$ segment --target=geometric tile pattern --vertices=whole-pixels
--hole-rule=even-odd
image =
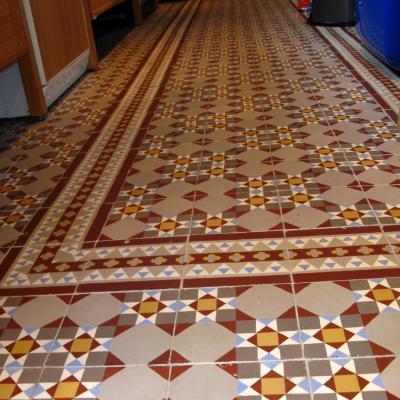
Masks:
[[[108,293],[77,294],[62,308],[51,308],[61,297],[43,296],[9,298],[3,312],[23,326],[29,326],[34,314],[40,319],[40,313],[47,304],[58,332],[48,337],[45,356],[37,358],[37,347],[10,336],[13,349],[23,350],[26,356],[4,365],[0,375],[0,394],[5,399],[110,399],[131,393],[156,398],[184,399],[190,389],[200,398],[216,395],[220,399],[272,399],[285,398],[298,400],[323,399],[398,399],[400,394],[397,379],[399,364],[400,279],[396,278],[380,279],[333,282],[315,282],[308,284],[287,284],[149,291],[119,291]],[[10,328],[6,328],[6,335],[10,335]],[[11,344],[3,340],[7,348]]]
[[[240,290],[232,288],[187,289],[181,292],[180,304],[175,331],[172,360],[185,359],[189,361],[215,361],[222,362],[233,361],[270,360],[301,357],[300,339],[289,285],[270,287],[281,299],[288,298],[278,315],[266,308],[246,309],[247,302],[256,298],[261,299],[264,294],[253,288]],[[214,351],[207,340],[202,339],[203,334],[208,336],[208,332],[212,332],[211,337],[218,338],[218,343],[225,343],[225,347],[217,344],[223,352]],[[199,347],[196,351],[188,349],[187,343],[195,337]],[[204,330],[200,328],[204,325]],[[246,314],[250,311],[250,315]]]
[[[105,399],[138,398],[184,400],[189,392],[194,399],[243,400],[399,399],[400,336],[399,139],[393,112],[400,105],[399,79],[363,50],[352,29],[312,28],[299,18],[287,0],[250,3],[236,0],[196,1],[164,4],[102,61],[98,70],[84,78],[50,113],[47,120],[17,124],[13,129],[0,127],[0,268],[2,272],[0,308],[0,399]]]
[[[392,327],[400,317],[397,303],[400,293],[397,289],[400,282],[398,278],[386,279],[360,280],[362,281],[328,283],[324,284],[313,283],[296,286],[298,311],[301,334],[305,356],[311,358],[341,358],[392,355],[397,354],[398,346],[390,337],[397,334],[397,329]],[[313,296],[321,298],[321,303],[317,306],[310,301]],[[331,304],[335,299],[337,303],[335,308]],[[390,307],[392,303],[396,307]],[[350,292],[353,298],[349,297]]]
[[[299,343],[300,339],[297,331],[287,330],[279,328],[280,320],[275,320],[270,322],[264,321],[255,321],[255,329],[251,332],[242,332],[238,334],[236,338],[237,348],[236,350],[238,359],[243,360],[247,358],[264,360],[279,359],[285,358],[285,354],[288,357],[294,357],[301,354]]]
[[[312,374],[311,383],[313,398],[321,400],[334,398],[347,399],[357,398],[364,399],[370,398],[385,399],[398,398],[395,394],[388,393],[385,389],[385,370],[393,362],[393,358],[362,358],[358,359],[347,359],[329,360],[313,361],[309,363],[310,369],[310,373]]]
[[[250,273],[254,275],[269,275],[286,273],[342,271],[346,269],[381,268],[398,267],[398,262],[395,256],[393,248],[383,234],[339,234],[333,235],[300,237],[296,236],[286,238],[235,240],[215,241],[211,243],[197,242],[189,243],[187,260],[186,275],[188,279],[196,277],[237,275],[242,276]]]
[[[399,97],[397,78],[363,51],[352,30],[308,27],[286,0],[255,5],[251,11],[245,2],[222,0],[218,5],[208,1],[164,5],[141,27],[127,37],[101,64],[98,70],[81,81],[71,93],[56,106],[45,121],[15,127],[19,135],[12,144],[8,135],[0,171],[0,252],[2,256],[2,288],[68,285],[71,292],[79,284],[133,281],[136,285],[179,287],[180,281],[211,277],[270,276],[281,275],[307,281],[309,273],[388,270],[391,275],[400,262],[385,232],[396,232],[399,220],[399,129],[390,117]],[[342,63],[342,52],[350,60]],[[358,75],[348,61],[357,66]]]
[[[0,359],[1,367],[5,368],[18,369],[22,366],[31,367],[39,367],[46,359],[48,354],[51,350],[53,341],[57,333],[71,296],[48,296],[47,298],[43,297],[16,297],[2,298],[1,305],[1,332]],[[47,315],[42,315],[45,305],[48,309]]]
[[[295,361],[283,363],[278,361],[269,363],[265,362],[257,364],[238,364],[238,399],[245,400],[256,399],[275,398],[300,399],[309,399],[309,384],[306,376],[305,363],[300,361]]]
[[[40,368],[11,368],[9,369],[2,369],[0,376],[0,393],[4,399],[31,399],[35,389],[36,389],[36,383],[40,376]]]
[[[86,370],[81,368],[76,368],[64,369],[57,368],[53,369],[45,369],[42,371],[40,383],[35,388],[33,399],[43,399],[71,398],[94,399],[98,398],[99,392],[99,383],[103,378],[106,373],[115,372],[115,371],[108,371],[102,368]]]
[[[152,362],[151,356],[154,352],[149,348],[142,348],[141,352],[126,351],[125,346],[132,341],[143,341],[146,336],[159,342],[153,348],[160,353],[154,354],[154,358],[158,357],[164,353],[164,358],[159,358],[155,363],[168,361],[169,357],[168,353],[170,342],[169,336],[173,331],[177,302],[177,291],[156,291],[152,292],[134,292],[126,294],[100,295],[99,294],[76,296],[59,330],[46,363],[50,366],[83,367],[89,367],[103,365],[120,365]],[[104,312],[98,313],[101,318],[93,320],[93,315],[99,301],[110,310],[108,315]],[[145,359],[141,358],[144,356],[151,358]]]

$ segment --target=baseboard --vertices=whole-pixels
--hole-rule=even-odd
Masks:
[[[88,49],[55,76],[47,82],[47,83],[43,88],[44,95],[45,97],[46,105],[49,106],[59,97],[87,70],[89,58],[89,49]]]

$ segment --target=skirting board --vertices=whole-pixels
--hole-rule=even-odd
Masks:
[[[45,97],[46,105],[49,106],[72,85],[87,69],[89,58],[89,49],[88,49],[78,57],[55,76],[50,80],[47,83],[43,88],[44,95]]]

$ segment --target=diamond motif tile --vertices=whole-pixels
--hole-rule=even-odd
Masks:
[[[227,366],[212,364],[208,365],[196,365],[188,367],[173,366],[171,372],[171,381],[169,389],[169,399],[182,400],[186,399],[188,393],[192,393],[193,399],[198,400],[205,398],[210,398],[215,397],[222,400],[229,400],[235,398],[237,391],[237,381],[235,376],[226,371]]]
[[[398,388],[393,386],[394,372],[393,368],[396,364],[396,359],[392,358],[361,358],[356,359],[321,360],[308,362],[311,376],[311,386],[314,399],[322,400],[336,398],[348,399],[359,398],[364,400],[370,398],[386,400],[399,396]]]
[[[47,366],[88,367],[106,365],[126,365],[154,363],[161,364],[168,362],[169,358],[169,351],[177,307],[178,291],[161,291],[134,292],[126,293],[79,295],[75,297],[58,334],[47,362]],[[102,304],[103,308],[98,310],[98,304]],[[141,345],[132,347],[133,342]],[[92,318],[96,315],[101,318]]]
[[[219,178],[218,177],[211,179],[207,180],[196,186],[196,190],[199,192],[206,193],[210,195],[224,194],[225,193],[234,188],[235,186],[234,182],[228,180],[223,178]]]
[[[103,229],[103,233],[107,238],[114,239],[127,239],[140,233],[144,231],[146,226],[144,223],[133,218],[127,218],[121,219],[115,222],[110,223]]]
[[[283,218],[285,224],[289,224],[296,227],[301,228],[316,228],[322,225],[327,220],[327,216],[325,212],[317,209],[306,206],[298,207],[293,209],[287,213],[284,213]]]
[[[1,317],[1,333],[0,360],[2,367],[8,368],[33,367],[38,367],[43,364],[52,348],[57,332],[67,309],[68,304],[70,300],[70,296],[40,296],[38,297],[18,297],[2,298],[1,305],[2,314]],[[44,315],[43,308],[48,311]]]
[[[237,223],[245,228],[249,231],[264,231],[276,228],[281,225],[281,218],[280,213],[273,213],[269,211],[265,210],[252,210],[247,213],[242,215],[237,219]]]
[[[366,191],[366,196],[370,203],[372,208],[378,219],[381,224],[387,225],[392,224],[396,224],[399,222],[400,214],[400,203],[398,195],[400,194],[400,188],[391,186],[377,186],[373,187],[365,187]]]
[[[36,385],[39,380],[41,368],[8,368],[1,371],[0,376],[0,396],[4,399],[31,399],[36,387]]]
[[[134,399],[303,400],[393,400],[399,398],[400,285],[397,276],[399,267],[398,198],[400,167],[399,130],[386,114],[399,107],[399,80],[362,47],[353,29],[309,28],[286,0],[248,3],[236,0],[163,3],[141,27],[136,27],[100,65],[98,70],[84,77],[42,122],[21,123],[16,132],[0,126],[0,258],[5,276],[0,285],[11,293],[14,288],[51,293],[78,289],[80,294],[1,298],[0,398],[33,399]],[[169,286],[181,267],[182,281],[174,280],[177,290],[150,289]],[[382,101],[378,103],[371,94],[379,93]],[[337,53],[347,60],[346,66],[337,57]]]
[[[56,368],[45,368],[42,372],[40,382],[35,388],[32,398],[44,400],[57,399],[72,399],[76,398],[87,399],[98,399],[100,383],[106,375],[111,375],[117,372],[118,368],[108,369],[103,367],[94,369],[72,368],[68,369]]]
[[[296,400],[303,400],[310,399],[310,391],[306,372],[305,363],[301,361],[295,361],[281,362],[277,361],[275,362],[266,362],[255,364],[250,363],[238,364],[236,372],[238,379],[238,383],[237,387],[239,400],[278,398],[284,398]]]
[[[389,184],[393,182],[396,178],[396,177],[389,173],[378,169],[370,169],[366,171],[361,173],[362,174],[357,175],[360,181],[365,183],[374,185],[375,184]]]
[[[237,201],[227,196],[223,195],[210,195],[212,196],[203,197],[202,199],[198,200],[194,203],[194,207],[209,214],[218,214],[224,211],[235,206]]]
[[[374,294],[379,297],[391,299],[395,304],[398,296],[397,290],[380,285],[376,280],[365,281],[337,282],[312,283],[297,287],[297,302],[302,340],[304,345],[305,356],[309,358],[340,358],[391,355],[396,354],[400,351],[395,338],[398,334],[396,327],[400,317],[400,313],[395,309],[388,307],[386,312],[380,313],[378,300],[357,302],[360,298],[357,289],[366,288],[369,296]],[[320,298],[319,304],[315,305],[311,301],[316,298]],[[396,285],[397,281],[393,279],[392,284]],[[386,281],[378,279],[387,285]]]
[[[117,372],[111,371],[106,373],[99,389],[98,399],[103,400],[116,400],[122,396],[125,398],[133,397],[138,398],[142,397],[145,398],[164,399],[167,392],[169,372],[169,367],[165,367],[161,366],[152,368],[139,366],[135,367],[126,367]]]
[[[330,171],[329,170],[315,178],[316,182],[327,186],[341,186],[348,185],[354,182],[355,181],[355,177],[353,175],[344,173],[345,172],[335,171],[336,170]]]
[[[192,208],[192,202],[188,201],[188,200],[176,197],[170,197],[161,201],[150,208],[151,211],[160,215],[171,218],[176,215],[184,212]]]
[[[289,359],[301,357],[300,337],[296,320],[293,298],[290,287],[286,285],[269,285],[249,288],[231,288],[187,289],[181,293],[180,304],[173,346],[172,361],[181,362],[181,357],[188,362],[205,362],[256,361],[278,359]],[[273,300],[279,300],[282,306],[278,309],[272,305]],[[269,300],[272,306],[267,306]]]
[[[237,173],[252,178],[256,178],[262,176],[266,174],[270,171],[270,167],[268,164],[264,164],[260,162],[249,162],[241,166],[236,169]]]

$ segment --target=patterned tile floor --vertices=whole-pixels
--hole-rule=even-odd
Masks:
[[[0,189],[0,399],[111,399],[198,400],[304,400],[400,400],[400,147],[400,131],[394,120],[400,104],[400,78],[364,49],[353,29],[311,28],[288,0],[193,0],[161,4],[157,11],[129,35],[51,111],[46,121],[11,122],[1,126]]]
[[[398,375],[400,364],[400,278],[380,278],[367,280],[316,282],[301,284],[275,284],[251,286],[175,289],[103,293],[91,293],[3,298],[1,304],[1,341],[0,360],[3,369],[0,378],[0,399],[120,399],[124,398],[151,399],[186,399],[189,393],[195,399],[347,399],[399,399]]]

